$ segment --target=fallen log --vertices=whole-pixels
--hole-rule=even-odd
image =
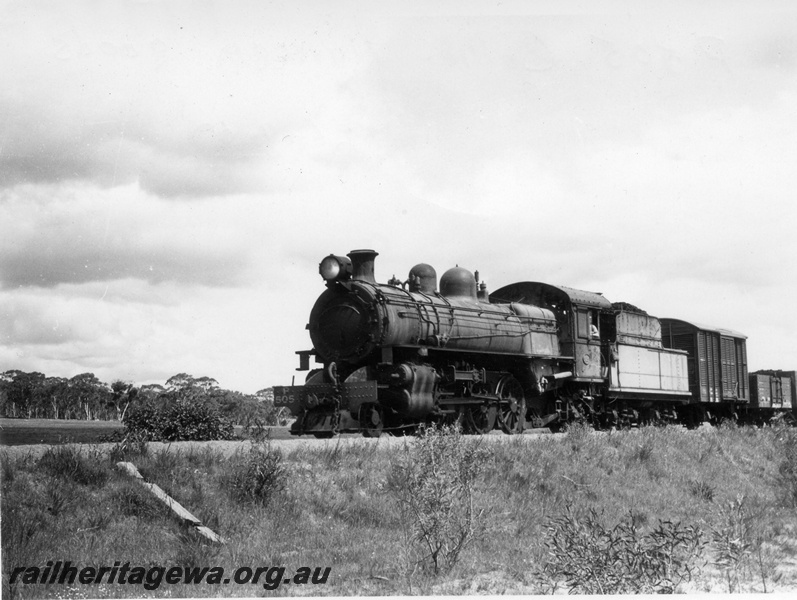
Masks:
[[[157,485],[145,481],[135,466],[129,462],[118,462],[117,467],[126,472],[146,488],[155,496],[170,508],[182,521],[182,522],[191,526],[200,534],[214,543],[226,544],[226,540],[201,523],[201,521],[188,511],[181,505],[167,494]]]

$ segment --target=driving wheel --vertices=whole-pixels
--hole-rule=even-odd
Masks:
[[[499,398],[499,402],[497,418],[500,428],[507,434],[511,434],[522,433],[525,425],[526,404],[522,387],[518,381],[512,375],[505,375],[498,383],[496,387],[496,394]]]

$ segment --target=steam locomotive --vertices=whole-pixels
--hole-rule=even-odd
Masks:
[[[296,419],[290,430],[293,435],[311,434],[319,438],[357,431],[370,438],[386,431],[396,435],[408,434],[422,423],[460,423],[466,432],[483,434],[498,428],[511,435],[532,427],[558,429],[570,422],[585,421],[602,428],[634,426],[649,423],[681,423],[691,426],[722,419],[758,422],[792,416],[797,403],[794,371],[768,371],[747,375],[746,336],[730,330],[707,327],[677,319],[658,319],[627,303],[612,304],[602,294],[536,282],[517,282],[489,294],[478,274],[457,266],[444,272],[438,283],[436,271],[428,263],[415,265],[404,282],[394,278],[382,285],[374,278],[375,251],[355,249],[346,256],[329,255],[321,261],[318,271],[327,284],[311,311],[308,327],[314,349],[299,351],[300,371],[309,371],[304,385],[274,387],[275,405],[288,407]],[[311,357],[320,367],[310,370]]]

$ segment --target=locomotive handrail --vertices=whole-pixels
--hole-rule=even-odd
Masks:
[[[441,316],[437,306],[431,299],[429,295],[419,291],[418,293],[428,300],[427,306],[431,305],[432,308],[437,319],[437,323],[428,318],[424,318],[423,312],[421,309],[421,304],[417,302],[413,303],[417,306],[421,321],[430,324],[432,328],[432,335],[442,335],[442,331],[436,331],[441,328],[442,322]],[[453,327],[453,309],[448,316],[449,322],[449,327]],[[450,304],[446,305],[451,309],[450,308]]]
[[[499,334],[493,334],[493,333],[481,335],[457,336],[451,337],[448,339],[453,340],[480,339],[492,338],[521,337],[528,335],[529,332],[503,332]]]
[[[456,306],[449,303],[445,297],[441,296],[439,298],[447,302],[446,306],[452,310],[456,310],[468,313],[472,313],[478,316],[485,314],[505,318],[516,318],[521,322],[542,324],[557,325],[556,320],[517,314],[513,312],[505,313],[501,311],[464,306]],[[403,302],[388,298],[386,303],[415,308],[420,304],[417,302]],[[429,304],[433,306],[437,309],[437,304],[430,302]]]
[[[442,326],[441,318],[437,305],[432,299],[432,297],[421,291],[415,292],[428,300],[425,304],[418,302],[414,299],[411,292],[402,288],[402,290],[409,298],[402,302],[386,298],[386,303],[391,303],[406,307],[410,306],[417,312],[419,321],[431,326],[432,331],[432,335],[442,335],[442,331],[438,331]],[[438,320],[437,323],[427,317],[422,307],[431,306]],[[441,297],[452,312],[448,315],[450,331],[453,328],[454,316],[452,306]],[[403,314],[398,312],[399,316]]]

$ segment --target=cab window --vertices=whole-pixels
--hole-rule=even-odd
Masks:
[[[598,310],[577,309],[577,334],[579,338],[586,339],[598,339],[600,338],[598,322]]]
[[[588,311],[581,309],[577,310],[577,334],[579,338],[586,339],[590,339],[590,325],[589,320]]]

